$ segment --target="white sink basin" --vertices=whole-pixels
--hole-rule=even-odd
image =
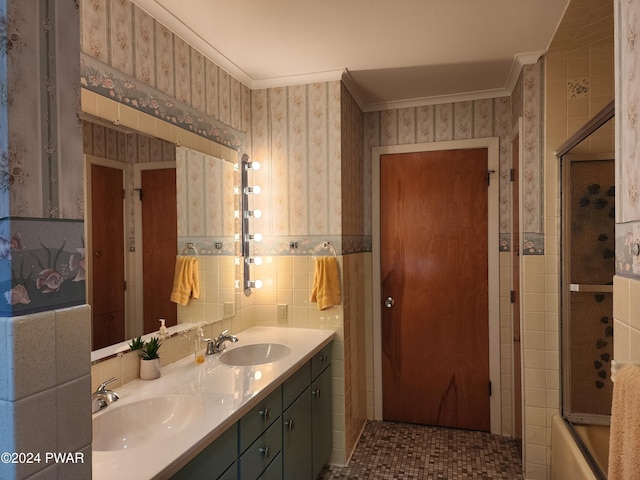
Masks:
[[[287,345],[272,343],[264,343],[262,344],[254,344],[237,347],[221,354],[219,358],[221,363],[234,366],[245,366],[258,365],[277,361],[287,356],[291,353],[291,349]]]
[[[106,412],[93,418],[93,451],[113,451],[134,448],[150,444],[156,440],[168,438],[176,434],[197,420],[204,411],[204,405],[202,401],[194,397],[182,395],[169,395],[137,401],[120,407],[115,402]]]

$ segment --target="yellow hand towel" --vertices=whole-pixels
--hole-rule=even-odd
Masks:
[[[181,305],[186,305],[191,298],[195,299],[199,298],[199,271],[198,262],[195,257],[187,256],[178,256],[176,260],[174,282],[170,300]]]
[[[623,367],[616,373],[613,394],[611,421],[608,480],[636,480],[640,478],[640,366],[634,365],[628,365]]]
[[[320,257],[315,260],[315,266],[313,288],[310,301],[317,302],[318,310],[324,310],[340,304],[341,298],[340,282],[336,257]]]

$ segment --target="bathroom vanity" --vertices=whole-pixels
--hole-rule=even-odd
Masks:
[[[126,479],[155,478],[196,479],[200,478],[243,479],[315,479],[329,457],[332,448],[331,405],[331,342],[335,335],[334,331],[269,327],[255,327],[238,334],[238,341],[221,354],[208,356],[204,364],[197,364],[189,357],[164,368],[160,379],[152,381],[137,380],[117,389],[121,399],[93,417],[93,479],[114,478]]]

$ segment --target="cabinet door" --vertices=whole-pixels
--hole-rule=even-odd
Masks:
[[[308,386],[305,391],[297,399],[283,414],[283,464],[284,474],[282,478],[289,480],[302,480],[311,479],[312,471],[312,467],[311,463],[312,457],[311,412],[311,398],[310,389]]]
[[[313,447],[312,470],[313,478],[316,478],[324,466],[328,462],[332,447],[332,402],[331,379],[331,368],[327,368],[311,385],[312,419],[312,429]]]
[[[234,463],[237,456],[237,425],[234,425],[225,432],[208,446],[176,474],[172,478],[172,480],[190,480],[210,478],[213,479],[217,478],[224,473],[227,475],[234,474],[236,468],[229,467]],[[224,479],[234,479],[235,475],[231,476],[223,476]]]
[[[257,480],[283,480],[283,471],[281,454],[279,454],[271,463],[260,476]]]

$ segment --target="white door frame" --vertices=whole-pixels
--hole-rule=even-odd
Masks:
[[[494,170],[488,190],[488,276],[489,296],[488,300],[489,320],[489,373],[492,389],[490,400],[491,433],[501,434],[501,399],[500,342],[499,279],[499,137],[488,138],[375,147],[372,150],[372,242],[373,310],[374,386],[374,418],[382,421],[382,359],[381,336],[381,312],[380,231],[380,157],[385,154],[413,153],[418,152],[461,149],[488,148],[488,170]]]

